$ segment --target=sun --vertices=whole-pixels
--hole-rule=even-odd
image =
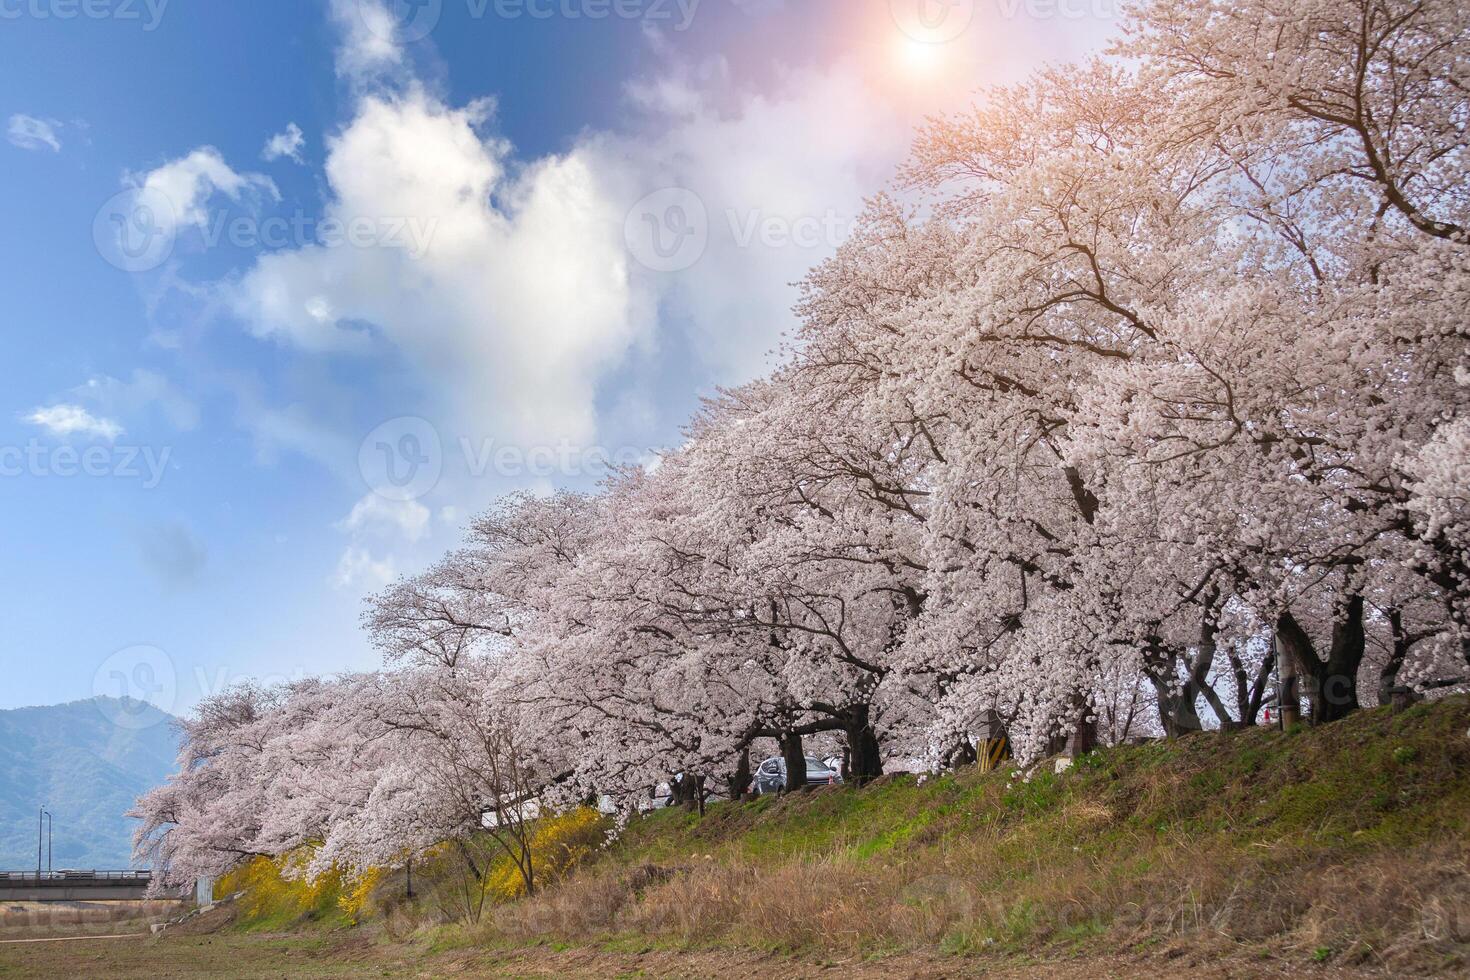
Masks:
[[[931,43],[907,37],[901,37],[894,42],[894,60],[898,67],[908,75],[924,75],[931,74],[940,68],[944,60],[943,45]]]

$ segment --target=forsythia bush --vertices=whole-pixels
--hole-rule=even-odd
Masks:
[[[378,868],[359,876],[353,876],[335,868],[328,873],[313,879],[303,873],[313,854],[308,848],[277,858],[257,857],[219,880],[214,891],[217,898],[242,892],[241,917],[246,924],[266,923],[285,924],[309,914],[319,917],[339,911],[353,922],[357,922],[374,888],[384,873]]]
[[[216,898],[243,892],[240,904],[241,921],[248,926],[287,926],[308,915],[317,920],[339,915],[354,925],[361,920],[374,893],[386,875],[385,869],[373,868],[362,874],[352,874],[336,868],[314,879],[304,873],[314,854],[308,847],[277,858],[256,857],[217,881]],[[595,810],[585,807],[538,820],[531,841],[534,876],[538,887],[561,880],[601,846],[605,838],[605,819]],[[486,896],[494,902],[511,902],[524,894],[524,884],[515,863],[503,853],[492,862],[483,882]],[[447,858],[451,846],[445,843],[425,854],[426,871]]]
[[[531,843],[533,875],[538,888],[562,879],[599,848],[604,840],[605,820],[595,809],[582,807],[565,813],[545,818],[537,822]],[[491,898],[498,902],[512,901],[524,895],[524,883],[514,862],[509,857],[503,856],[495,862],[486,878],[486,889]]]
[[[384,871],[379,868],[371,868],[354,881],[343,883],[349,886],[344,889],[338,899],[338,906],[347,917],[355,924],[359,922],[373,892],[384,876]]]

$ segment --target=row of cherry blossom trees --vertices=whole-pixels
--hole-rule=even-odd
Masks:
[[[1326,724],[1365,705],[1465,687],[1470,673],[1470,182],[1470,15],[1453,0],[1142,0],[1112,57],[988,93],[973,111],[926,126],[894,192],[873,198],[854,236],[804,283],[800,330],[774,373],[711,399],[657,466],[616,474],[597,495],[511,496],[470,526],[463,548],[371,600],[365,626],[388,660],[384,672],[216,697],[187,726],[181,774],[141,802],[143,844],[163,865],[192,872],[312,843],[319,863],[387,864],[441,841],[466,839],[510,799],[627,801],[670,778],[692,799],[749,786],[751,749],[780,752],[799,773],[806,739],[837,738],[850,782],[869,781],[897,760],[939,768],[972,760],[981,723],[999,717],[1022,758],[1143,734],[1258,725],[1269,707]]]

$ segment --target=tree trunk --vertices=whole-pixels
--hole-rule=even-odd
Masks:
[[[1191,669],[1190,683],[1194,694],[1202,696],[1216,716],[1222,731],[1230,731],[1240,727],[1231,715],[1209,679],[1218,650],[1218,622],[1216,616],[1216,600],[1213,595],[1202,620],[1199,649]]]
[[[1413,646],[1421,637],[1413,635],[1404,627],[1402,611],[1392,607],[1387,613],[1391,631],[1392,645],[1390,656],[1380,671],[1377,695],[1380,705],[1392,705],[1398,708],[1408,707],[1420,698],[1410,685],[1399,685],[1399,675]]]
[[[469,849],[461,840],[455,839],[456,846],[467,868],[474,880],[478,881],[482,880],[483,876],[482,872]]]
[[[961,735],[947,752],[944,757],[944,766],[951,770],[974,764],[979,761],[975,746],[968,735]]]
[[[738,801],[750,791],[753,778],[750,757],[750,750],[748,745],[742,748],[735,771],[727,780],[728,795],[732,801]]]
[[[806,784],[806,764],[803,741],[800,734],[788,733],[782,735],[779,741],[786,774],[786,792],[793,792],[804,788]]]
[[[883,772],[880,744],[871,725],[869,704],[852,705],[845,711],[843,720],[848,750],[848,766],[844,777],[849,784],[862,786],[882,776]]]
[[[1318,695],[1314,707],[1314,722],[1325,723],[1339,720],[1358,710],[1360,706],[1357,688],[1357,677],[1366,649],[1364,625],[1364,601],[1361,595],[1353,595],[1334,625],[1331,650],[1316,686]]]
[[[1240,714],[1238,724],[1242,729],[1256,726],[1274,664],[1274,657],[1264,658],[1253,682],[1247,675],[1244,663],[1232,646],[1227,652],[1235,687],[1236,699]]]
[[[1079,691],[1073,698],[1073,715],[1072,730],[1066,746],[1066,753],[1073,758],[1079,758],[1094,750],[1098,743],[1098,726],[1092,707],[1083,693]]]
[[[693,809],[696,804],[696,781],[689,773],[681,773],[672,778],[670,784],[671,789],[670,806],[682,806],[688,809]]]
[[[1163,644],[1156,638],[1149,641],[1144,652],[1145,673],[1155,692],[1159,722],[1167,738],[1175,738],[1186,733],[1199,730],[1201,726],[1194,704],[1196,692],[1191,691],[1188,681],[1178,691],[1178,665],[1181,658],[1178,651]],[[1062,732],[1049,747],[1049,755],[1063,751],[1067,734]]]
[[[1466,665],[1470,667],[1470,594],[1470,567],[1463,554],[1452,547],[1443,537],[1432,543],[1438,560],[1420,570],[1444,592],[1444,601],[1447,614],[1456,631],[1461,655]]]
[[[1045,755],[1050,756],[1063,754],[1075,758],[1092,751],[1098,745],[1098,729],[1097,720],[1084,692],[1076,691],[1071,698],[1070,711],[1048,738],[1045,748]]]
[[[523,839],[521,846],[521,858],[518,863],[525,890],[525,897],[534,896],[536,888],[533,862],[529,843]]]
[[[1176,736],[1200,731],[1203,727],[1197,707],[1198,690],[1192,678],[1186,680],[1178,696],[1172,700],[1172,734]]]
[[[1289,612],[1283,612],[1278,618],[1274,648],[1276,653],[1278,674],[1277,699],[1282,729],[1288,729],[1301,722],[1300,705],[1301,694],[1298,671],[1303,659],[1297,648],[1304,643],[1310,649],[1310,641]]]
[[[1217,653],[1218,624],[1211,603],[1202,619],[1199,645],[1193,658],[1171,654],[1160,666],[1167,665],[1165,673],[1151,677],[1159,700],[1161,721],[1167,736],[1172,737],[1203,730],[1203,726],[1197,703],[1202,696],[1216,715],[1222,730],[1232,730],[1238,726],[1209,680]],[[1182,660],[1187,676],[1178,694],[1172,693],[1172,686],[1177,680],[1175,660]]]
[[[1364,601],[1360,595],[1352,595],[1335,618],[1330,648],[1325,659],[1318,656],[1310,638],[1288,610],[1278,618],[1277,634],[1282,653],[1282,703],[1284,720],[1291,723],[1286,714],[1289,697],[1296,693],[1295,677],[1287,678],[1297,668],[1306,676],[1313,723],[1322,724],[1339,720],[1358,710],[1357,676],[1365,651],[1365,639],[1363,623]]]
[[[1155,691],[1159,722],[1167,738],[1176,738],[1202,728],[1188,683],[1177,692],[1172,688],[1178,679],[1167,676],[1150,675],[1149,679]],[[1063,733],[1061,738],[1064,742],[1068,733]]]

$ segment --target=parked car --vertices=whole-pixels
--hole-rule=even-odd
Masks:
[[[754,782],[756,793],[763,795],[780,792],[786,788],[787,780],[785,760],[778,756],[765,759],[756,770]],[[839,772],[822,761],[812,757],[806,757],[806,786],[834,785],[842,783],[842,778]]]
[[[661,782],[651,792],[647,806],[639,809],[658,809],[673,806],[673,786],[667,782]]]

